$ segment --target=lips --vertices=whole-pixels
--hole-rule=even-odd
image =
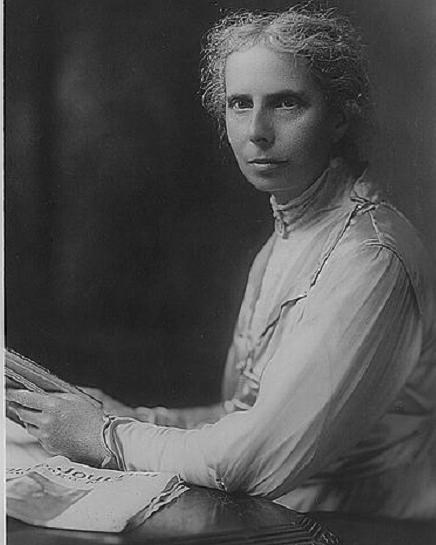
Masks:
[[[271,158],[255,158],[247,161],[250,164],[266,165],[279,164],[283,164],[287,162],[288,161]]]
[[[271,158],[255,158],[247,161],[250,166],[256,171],[261,172],[267,172],[276,170],[281,168],[288,163],[286,160],[282,160]]]

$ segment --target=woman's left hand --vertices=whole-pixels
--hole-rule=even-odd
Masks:
[[[38,439],[41,444],[52,455],[63,455],[74,461],[85,463],[96,466],[100,465],[108,453],[103,440],[104,413],[101,408],[95,407],[85,399],[73,394],[43,394],[20,390],[7,389],[6,397],[9,408],[13,410],[24,424],[28,432]]]

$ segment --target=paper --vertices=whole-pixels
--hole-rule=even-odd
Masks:
[[[51,457],[51,456],[41,445],[35,437],[28,433],[26,429],[9,419],[5,419],[5,426],[6,450],[6,469],[21,467],[28,467],[45,461]]]
[[[10,349],[4,351],[5,366],[4,367],[6,387],[16,388],[19,387],[24,388],[30,391],[42,393],[45,392],[58,392],[71,393],[83,397],[96,406],[100,406],[100,402],[79,388],[61,379],[50,371],[28,358]]]
[[[54,528],[108,532],[120,532],[130,530],[143,522],[154,512],[176,498],[187,489],[183,482],[177,475],[170,473],[144,472],[125,472],[93,468],[82,464],[74,463],[62,456],[55,456],[42,463],[27,468],[9,469],[6,476],[6,493],[7,515],[30,524]]]

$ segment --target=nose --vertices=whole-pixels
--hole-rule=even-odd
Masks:
[[[261,146],[270,146],[274,141],[274,130],[273,121],[269,113],[262,108],[257,109],[253,109],[248,130],[249,134],[248,135],[251,142]]]

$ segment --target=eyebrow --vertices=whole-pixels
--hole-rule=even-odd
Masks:
[[[287,89],[266,95],[265,97],[268,102],[271,102],[285,98],[289,98],[289,97],[297,99],[302,102],[308,102],[308,95],[304,91],[286,90]],[[228,104],[229,104],[236,99],[246,99],[250,100],[252,97],[252,95],[247,93],[235,93],[228,96],[226,100]]]

